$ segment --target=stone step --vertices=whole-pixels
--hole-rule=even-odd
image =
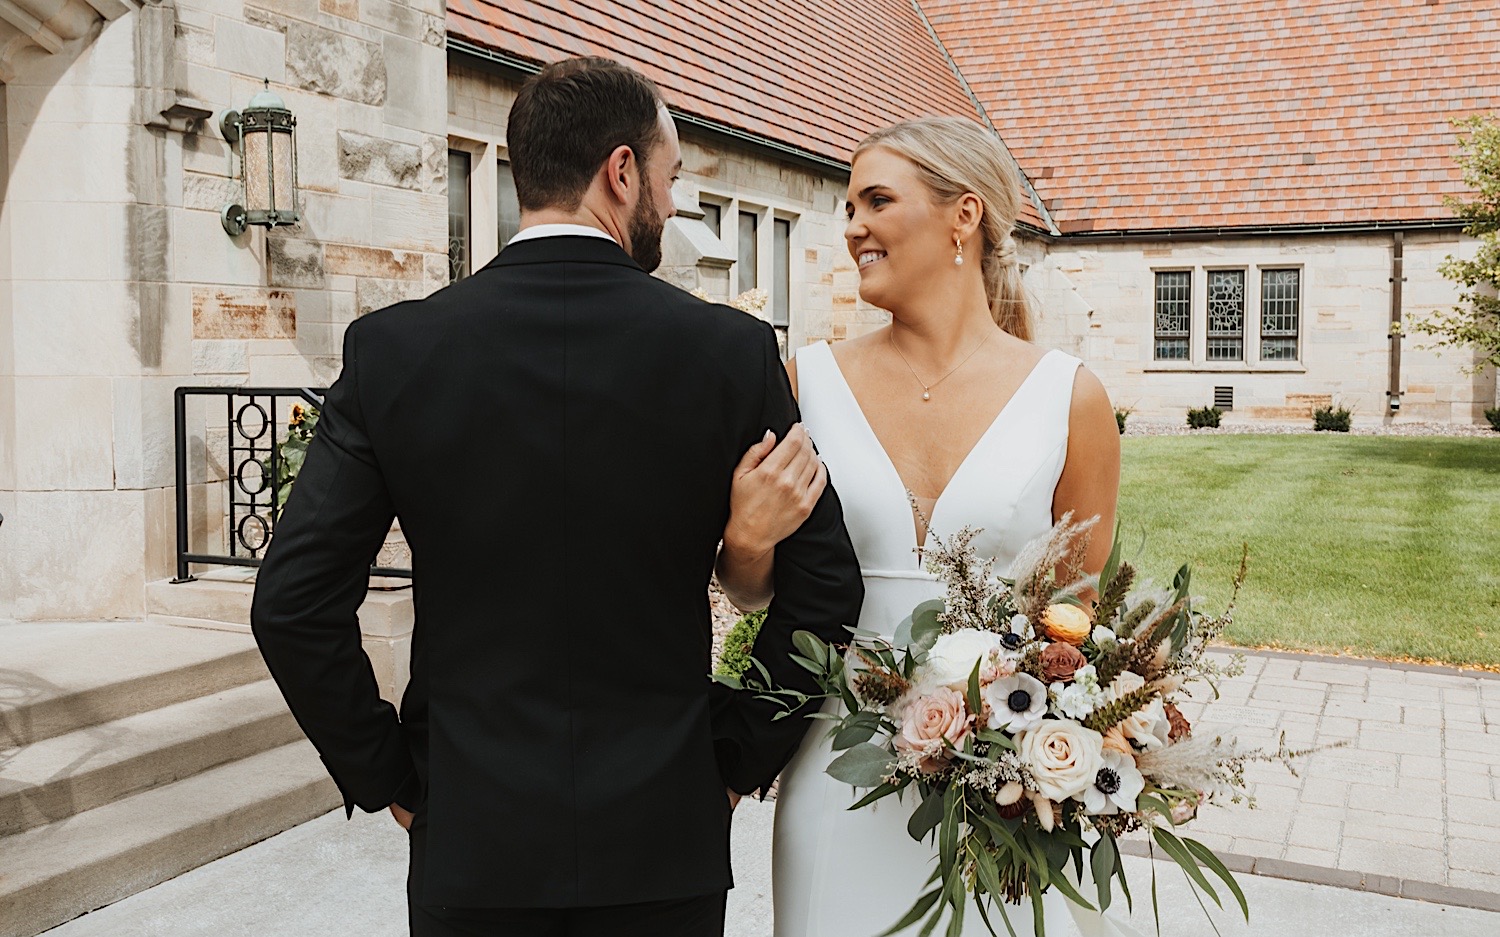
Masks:
[[[192,625],[248,633],[250,628],[250,612],[254,588],[254,570],[239,566],[201,573],[196,580],[180,583],[162,579],[146,585],[146,609],[148,621],[177,625]],[[367,637],[397,638],[411,633],[414,616],[414,603],[409,581],[401,581],[396,589],[372,588],[358,612],[362,634]]]
[[[249,633],[255,570],[242,566],[205,571],[195,580],[178,584],[166,579],[146,584],[147,623],[189,630],[210,630]],[[413,594],[409,580],[400,581],[398,589],[375,588],[377,580],[372,580],[372,588],[358,612],[362,645],[370,659],[383,698],[398,704],[409,679],[409,658],[415,615]]]
[[[0,624],[5,692],[0,698],[0,748],[14,748],[265,679],[268,674],[252,639],[247,635],[200,629],[184,629],[143,622],[117,621],[109,622],[20,622]]]
[[[42,740],[27,746],[0,751],[0,835],[14,834],[89,810],[142,790],[176,781],[215,766],[295,741],[303,737],[274,683],[268,679]]]
[[[30,937],[82,914],[121,899],[332,810],[342,801],[310,743],[300,740],[169,784],[144,791],[65,819],[0,840],[0,937]]]

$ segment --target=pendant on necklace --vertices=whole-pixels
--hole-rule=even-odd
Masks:
[[[930,401],[930,393],[925,390],[921,398],[925,401]]]

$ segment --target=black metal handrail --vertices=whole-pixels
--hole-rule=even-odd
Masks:
[[[284,425],[279,404],[286,399],[322,407],[324,388],[222,387],[176,387],[174,398],[177,575],[172,582],[191,582],[190,564],[260,567],[263,553],[271,538],[280,509],[277,493],[281,455],[278,435]],[[229,554],[190,553],[188,503],[188,446],[186,413],[188,397],[224,397],[227,422],[226,464],[227,469]],[[411,579],[411,569],[372,567],[371,575]],[[258,486],[249,477],[253,469],[260,476]]]

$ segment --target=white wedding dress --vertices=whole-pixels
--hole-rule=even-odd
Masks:
[[[817,720],[781,778],[775,814],[773,869],[776,937],[875,937],[900,920],[921,893],[936,864],[936,846],[912,840],[905,828],[915,801],[890,797],[854,812],[847,809],[863,794],[824,773],[833,757],[824,720]],[[943,596],[942,586],[919,566],[913,513],[903,483],[866,419],[826,343],[802,347],[796,355],[800,405],[804,423],[829,469],[860,564],[866,592],[859,627],[889,636],[919,602]],[[947,537],[966,525],[983,529],[973,544],[981,555],[993,556],[1002,575],[1025,543],[1051,529],[1054,491],[1066,460],[1072,387],[1080,360],[1053,350],[1040,360],[961,464],[929,513],[932,532]],[[1136,933],[1112,914],[1100,915],[1074,905],[1053,889],[1045,895],[1048,936],[1117,937]],[[1033,934],[1030,900],[1004,907],[1018,937]],[[964,936],[989,934],[971,902],[965,910]],[[998,934],[1008,934],[996,907],[989,916]],[[1080,891],[1093,902],[1095,888],[1089,883]]]

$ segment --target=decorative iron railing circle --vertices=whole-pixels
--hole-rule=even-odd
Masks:
[[[270,530],[266,521],[258,514],[251,513],[244,516],[236,527],[236,537],[239,543],[253,555],[265,547],[270,537]],[[255,544],[251,544],[246,537],[246,527],[253,522],[258,529],[259,538]]]
[[[244,439],[251,441],[259,439],[271,425],[271,420],[265,409],[258,403],[253,400],[243,405],[236,413],[235,420],[236,428]],[[245,415],[248,410],[254,410],[261,420],[261,425],[255,433],[250,433],[245,426]]]
[[[246,495],[252,498],[266,490],[269,484],[269,476],[260,460],[253,458],[246,458],[235,468],[235,479],[237,487]],[[246,485],[245,476],[247,468],[254,468],[259,480],[259,485],[253,490]]]

